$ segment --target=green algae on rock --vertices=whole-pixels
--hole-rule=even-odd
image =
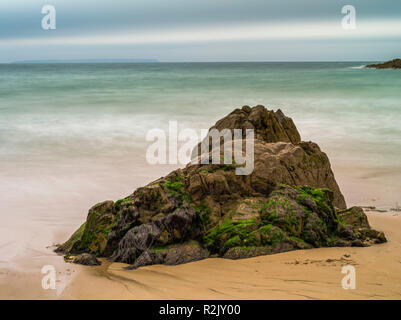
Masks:
[[[255,128],[256,132],[254,154],[255,164],[253,173],[248,176],[237,176],[234,169],[224,164],[190,164],[137,190],[131,195],[117,202],[107,201],[99,204],[90,209],[86,223],[64,244],[58,250],[67,254],[89,253],[130,264],[133,269],[146,265],[157,264],[178,264],[204,259],[211,255],[232,259],[236,259],[300,249],[336,246],[365,246],[386,241],[384,234],[370,228],[363,210],[355,207],[347,210],[343,196],[336,182],[327,157],[314,142],[302,142],[294,123],[280,111],[270,111],[262,106],[251,108],[246,106],[241,109],[237,109],[214,126],[220,129]]]
[[[96,254],[101,254],[104,252],[107,242],[108,235],[115,219],[115,215],[113,209],[118,207],[118,203],[114,204],[114,201],[105,201],[94,206],[90,209],[86,221],[72,236],[67,242],[57,248],[56,252],[75,253],[80,253],[84,252]]]

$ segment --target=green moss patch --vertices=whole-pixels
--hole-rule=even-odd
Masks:
[[[113,207],[114,203],[111,201],[106,201],[96,205],[90,209],[88,215],[82,235],[79,240],[74,243],[70,250],[72,253],[77,252],[85,252],[92,253],[100,255],[102,254],[107,244],[108,235],[114,222],[115,218],[113,214]]]
[[[132,199],[129,195],[128,197],[118,200],[115,202],[114,207],[115,212],[116,212],[120,211],[122,206],[127,203],[128,203],[133,200]]]
[[[202,202],[198,205],[194,205],[193,207],[199,214],[200,219],[204,229],[206,229],[209,224],[210,224],[211,220],[210,218],[211,210],[204,202]]]
[[[180,176],[176,176],[173,180],[169,180],[167,179],[164,183],[164,187],[166,188],[169,195],[175,197],[178,201],[178,205],[180,206],[185,203],[189,204],[193,201],[192,200],[189,195],[183,192],[183,188],[182,177]]]
[[[85,229],[86,223],[87,222],[85,222],[76,230],[70,238],[70,239],[60,246],[58,247],[57,251],[60,252],[64,252],[69,253],[75,244],[76,243],[81,240],[83,234]]]
[[[224,252],[230,248],[237,246],[252,246],[257,244],[257,239],[253,231],[257,230],[257,224],[252,220],[244,220],[234,221],[230,219],[226,219],[223,223],[209,230],[204,237],[204,241],[206,246],[213,252]]]

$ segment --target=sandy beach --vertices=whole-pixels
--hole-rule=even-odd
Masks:
[[[0,299],[182,299],[212,298],[221,299],[276,299],[399,298],[401,294],[399,235],[401,220],[391,208],[397,207],[401,188],[399,112],[399,75],[393,72],[354,69],[362,63],[287,63],[179,64],[162,63],[158,64],[109,64],[2,66],[2,76],[16,81],[2,81],[1,90],[9,93],[2,100],[0,111],[0,216]],[[101,267],[87,267],[65,263],[62,256],[53,253],[54,245],[62,243],[86,220],[89,208],[102,201],[123,199],[137,189],[185,165],[177,164],[150,166],[145,157],[150,142],[145,139],[147,131],[156,128],[167,130],[170,119],[178,122],[180,128],[206,129],[235,108],[246,104],[254,106],[262,103],[273,109],[281,109],[294,120],[304,141],[315,141],[327,155],[339,186],[348,206],[373,206],[386,212],[367,212],[372,227],[385,233],[389,243],[366,248],[323,248],[304,251],[296,251],[236,261],[214,258],[177,266],[153,266],[127,272],[122,264],[112,264],[104,259]],[[355,265],[357,272],[357,290],[341,289],[341,267],[345,264]],[[57,278],[57,290],[42,290],[42,268],[47,265],[55,266]]]
[[[61,257],[54,257],[58,261],[57,290],[43,290],[40,285],[42,274],[22,274],[16,271],[8,273],[8,286],[4,287],[0,276],[1,291],[0,299],[23,299],[27,298],[52,299],[401,299],[401,236],[399,232],[401,225],[401,216],[377,213],[367,213],[371,227],[385,232],[388,239],[388,243],[361,248],[352,247],[338,248],[322,248],[289,252],[240,260],[230,260],[218,258],[211,258],[197,262],[174,266],[153,265],[133,271],[124,270],[125,264],[113,263],[103,260],[100,267],[86,267],[64,263]],[[356,290],[344,290],[341,285],[341,281],[344,276],[341,272],[343,265],[353,265],[356,270]]]
[[[67,286],[60,297],[67,299],[211,299],[401,299],[401,236],[399,232],[401,225],[401,216],[384,216],[378,213],[367,214],[372,227],[385,232],[388,238],[388,243],[364,248],[323,248],[290,252],[241,260],[232,260],[213,258],[178,266],[156,266],[144,267],[134,271],[123,270],[124,264],[104,262],[102,266],[94,268],[87,267]],[[356,269],[356,290],[344,290],[341,285],[341,280],[344,276],[341,271],[343,265],[354,265]]]
[[[300,1],[174,1],[112,1],[54,1],[50,4],[24,0],[0,2],[0,232],[0,300],[104,300],[138,300],[142,308],[150,301],[185,300],[262,300],[264,311],[266,300],[401,300],[401,19],[401,2],[383,0],[379,7],[371,1],[356,1],[350,4],[316,0]],[[168,308],[159,310],[158,315],[179,315]],[[226,308],[219,315],[235,314]]]

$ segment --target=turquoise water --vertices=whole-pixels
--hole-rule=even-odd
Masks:
[[[80,64],[0,65],[0,160],[24,156],[64,156],[75,157],[83,154],[114,153],[117,149],[135,146],[149,128],[162,127],[167,119],[174,119],[185,125],[197,128],[202,124],[205,128],[237,106],[261,104],[274,108],[281,108],[296,121],[304,139],[310,139],[325,144],[327,148],[343,148],[368,165],[377,164],[388,167],[398,166],[401,147],[401,72],[394,70],[371,70],[356,68],[363,63],[180,63],[128,64]],[[338,157],[346,157],[339,153]]]
[[[52,64],[0,65],[0,214],[3,223],[0,232],[0,250],[17,253],[30,247],[43,248],[52,241],[62,241],[83,221],[90,206],[105,199],[117,199],[130,193],[137,187],[169,172],[173,167],[152,167],[144,160],[146,148],[149,144],[145,139],[146,131],[155,128],[167,128],[168,120],[177,120],[180,126],[197,129],[208,128],[217,120],[239,106],[262,104],[272,109],[280,108],[295,121],[303,139],[316,141],[329,156],[339,184],[349,204],[377,204],[390,207],[401,201],[401,70],[373,70],[360,68],[364,63],[177,63],[123,64]],[[21,231],[21,220],[28,228]]]

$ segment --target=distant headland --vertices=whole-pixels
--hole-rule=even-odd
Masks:
[[[50,64],[55,63],[53,64],[66,63],[153,63],[160,62],[156,59],[136,59],[132,58],[134,59],[82,59],[60,60],[22,60],[10,62],[10,64]]]
[[[394,59],[383,63],[367,65],[366,68],[386,69],[401,69],[401,59]]]

